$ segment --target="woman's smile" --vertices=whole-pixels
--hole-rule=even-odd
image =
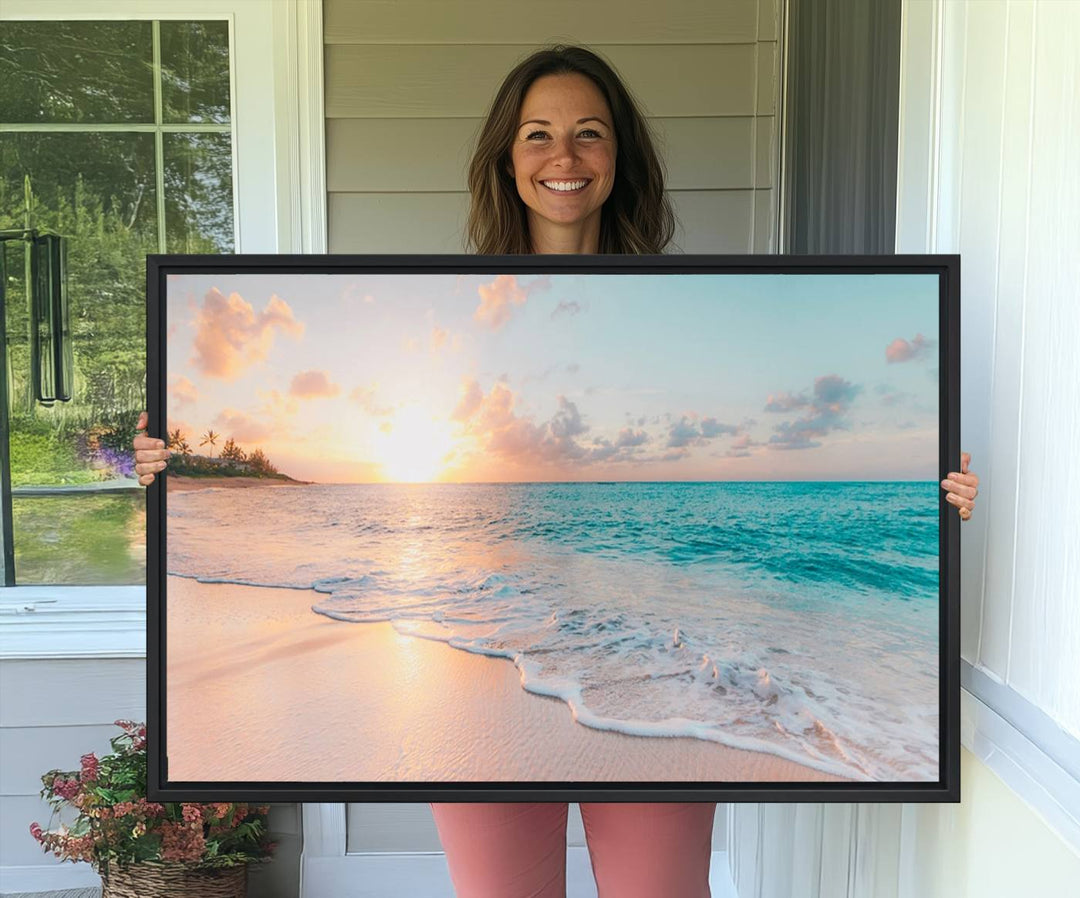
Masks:
[[[566,195],[575,195],[580,194],[592,179],[553,179],[540,181],[540,183],[554,193],[558,193]]]

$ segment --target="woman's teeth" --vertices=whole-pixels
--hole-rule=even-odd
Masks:
[[[542,184],[552,190],[559,192],[571,192],[583,188],[588,182],[588,180],[578,180],[576,181],[541,181]]]

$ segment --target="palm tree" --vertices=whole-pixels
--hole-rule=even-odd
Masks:
[[[204,438],[200,444],[200,446],[208,444],[210,445],[210,458],[213,459],[213,449],[220,435],[216,433],[211,429],[207,429],[209,430],[204,434]]]
[[[184,456],[190,455],[190,446],[180,428],[178,428],[168,434],[168,438],[167,443],[170,448],[175,448]]]

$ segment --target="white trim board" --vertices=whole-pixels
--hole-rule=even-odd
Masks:
[[[121,658],[142,658],[146,656],[146,590],[144,586],[46,586],[35,585],[0,588],[0,659]]]
[[[966,689],[961,689],[961,743],[1000,777],[1005,784],[1076,851],[1080,854],[1080,782],[1005,718]],[[1069,756],[1070,763],[1080,761],[1074,749]]]

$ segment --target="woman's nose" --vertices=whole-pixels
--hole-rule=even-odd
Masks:
[[[572,136],[572,135],[556,139],[552,148],[552,156],[553,160],[566,160],[571,162],[577,158],[577,149]]]

